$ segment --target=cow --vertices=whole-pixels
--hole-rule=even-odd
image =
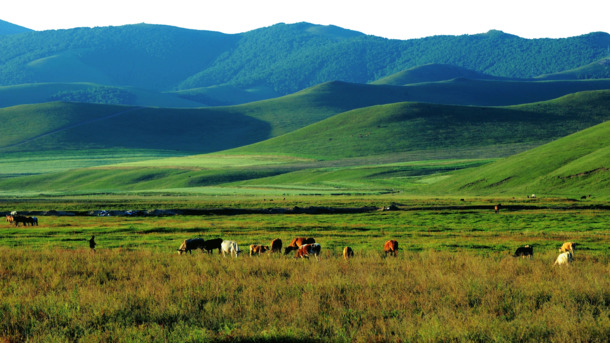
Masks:
[[[354,253],[351,247],[347,246],[343,248],[343,258],[347,260],[348,259],[353,257],[354,255]]]
[[[13,215],[6,215],[6,221],[10,223],[13,223],[14,220]]]
[[[282,240],[278,238],[277,238],[272,241],[270,246],[271,248],[271,253],[280,253],[281,255],[282,245]]]
[[[238,245],[235,241],[226,240],[222,242],[221,247],[223,257],[226,257],[226,254],[229,254],[229,256],[233,256],[233,254],[235,254],[235,258],[237,258],[240,252]]]
[[[388,240],[384,245],[384,251],[387,257],[388,253],[389,253],[395,257],[397,256],[398,249],[398,242],[395,240]]]
[[[201,238],[193,238],[189,239],[185,239],[177,250],[180,255],[183,253],[187,252],[191,253],[191,250],[200,249],[203,251],[204,247],[204,244],[205,240]]]
[[[27,217],[26,219],[32,227],[33,226],[35,225],[38,226],[38,218],[36,217]]]
[[[567,251],[560,254],[557,258],[554,264],[555,265],[568,265],[568,264],[573,262],[573,255],[571,251]]]
[[[501,204],[498,204],[494,206],[494,209],[496,214],[499,213],[500,209],[502,206]]]
[[[300,237],[292,240],[288,247],[285,248],[285,255],[289,254],[290,252],[294,250],[298,250],[302,245],[307,244],[311,244],[315,243],[315,239],[313,238],[306,238]]]
[[[574,253],[574,249],[577,244],[578,243],[570,242],[565,242],[561,247],[559,250],[561,253],[569,251],[573,253],[572,254]]]
[[[206,240],[203,244],[203,248],[206,252],[211,253],[214,249],[218,249],[218,253],[221,254],[221,245],[224,239],[220,238],[216,238],[214,239]]]
[[[252,244],[251,246],[250,244],[250,248],[249,252],[250,256],[257,255],[258,255],[267,251],[271,249],[270,248],[269,246],[265,246]]]
[[[515,254],[514,253],[513,257],[524,257],[528,256],[529,257],[533,256],[533,247],[529,246],[530,245],[525,245],[525,246],[517,248]]]
[[[299,248],[298,249],[295,258],[308,258],[311,253],[317,259],[315,260],[319,260],[319,256],[320,254],[321,248],[320,244],[316,243],[313,243],[309,244],[304,244]]]
[[[19,215],[15,215],[14,217],[13,215],[13,223],[17,226],[20,224],[18,223],[23,223],[24,226],[28,226],[27,225],[32,223],[31,217],[27,217]]]

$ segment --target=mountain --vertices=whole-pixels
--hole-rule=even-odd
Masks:
[[[84,82],[117,87],[132,87],[165,92],[198,89],[184,94],[191,98],[200,96],[199,102],[214,103],[213,91],[227,87],[243,91],[240,96],[252,95],[255,100],[264,96],[285,95],[328,81],[340,81],[356,83],[368,83],[417,66],[431,64],[451,65],[496,77],[513,78],[529,78],[539,75],[559,72],[580,67],[606,57],[610,36],[606,33],[594,33],[576,37],[557,39],[525,39],[498,31],[473,35],[451,36],[438,36],[408,40],[390,40],[332,26],[323,26],[306,23],[280,24],[238,34],[225,34],[217,32],[190,30],[167,26],[142,24],[113,27],[79,28],[65,30],[33,31],[15,35],[0,35],[0,85],[6,86],[41,82],[52,83]],[[222,104],[236,103],[226,99],[216,102]]]
[[[17,25],[1,20],[0,21],[0,36],[3,35],[10,35],[20,33],[29,32],[33,30]]]
[[[560,195],[575,196],[590,195],[607,196],[610,188],[610,120],[600,124],[525,152],[476,168],[455,173],[437,182],[432,185],[433,190],[440,193],[473,194],[504,194],[517,195],[534,194],[544,197],[550,194],[555,196]]]

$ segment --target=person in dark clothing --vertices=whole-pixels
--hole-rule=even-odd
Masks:
[[[92,235],[91,239],[89,241],[89,245],[92,250],[95,250],[95,247],[97,243],[96,243],[94,239],[94,235]]]

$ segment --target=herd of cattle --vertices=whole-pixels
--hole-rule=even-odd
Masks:
[[[182,254],[193,250],[200,249],[209,253],[218,248],[219,254],[238,257],[240,250],[238,244],[234,241],[218,238],[207,240],[200,238],[191,238],[183,241],[178,249],[178,253]],[[289,245],[284,248],[284,255],[289,255],[292,251],[296,251],[295,258],[308,258],[312,254],[318,261],[321,250],[321,245],[315,242],[315,238],[309,238],[299,237],[293,239]],[[269,246],[253,244],[249,246],[249,256],[259,255],[265,252],[281,254],[283,245],[282,240],[276,237]],[[571,242],[565,242],[560,249],[561,253],[556,260],[554,265],[562,265],[571,263],[573,260],[574,249],[577,243]],[[398,241],[394,240],[387,240],[384,245],[384,251],[386,256],[388,255],[396,257],[398,252]],[[517,249],[513,257],[529,257],[533,256],[533,247],[526,245]],[[354,257],[354,252],[351,247],[347,246],[343,248],[343,258],[348,259]]]
[[[193,238],[189,239],[185,239],[177,250],[179,254],[198,249],[209,253],[216,249],[224,256],[228,255],[238,257],[240,252],[238,244],[234,241],[219,238],[207,240],[200,238]],[[284,248],[284,254],[287,255],[292,251],[296,251],[295,258],[308,258],[312,254],[318,261],[321,249],[320,244],[316,243],[314,238],[308,238],[300,237],[292,240],[290,244]],[[268,251],[271,253],[281,253],[282,247],[282,240],[278,238],[273,240],[269,246],[251,244],[249,252],[250,256],[259,255]],[[562,265],[571,263],[573,261],[574,249],[577,243],[571,242],[565,242],[560,249],[560,254],[553,265]],[[16,213],[12,213],[6,216],[6,221],[17,226],[21,223],[25,226],[29,225],[31,226],[38,225],[38,218],[20,215]],[[387,240],[384,245],[385,256],[390,255],[396,257],[398,252],[398,242],[395,240]],[[533,256],[533,247],[526,245],[517,249],[513,257],[529,257]],[[343,258],[348,259],[354,256],[354,252],[351,247],[347,246],[343,248]],[[495,208],[497,213],[501,205],[499,203]]]
[[[234,241],[228,240],[224,240],[220,238],[205,240],[201,238],[192,238],[190,239],[185,239],[177,250],[179,254],[190,252],[193,250],[200,249],[203,251],[211,252],[216,249],[224,256],[228,255],[238,257],[240,252],[238,244]],[[294,238],[288,246],[284,248],[284,254],[288,254],[292,251],[296,251],[295,258],[307,258],[311,255],[318,259],[321,251],[321,245],[316,243],[314,238]],[[249,252],[250,256],[259,255],[268,251],[271,253],[281,253],[283,245],[282,240],[278,238],[273,240],[269,246],[251,244]],[[353,256],[353,250],[347,246],[344,250],[344,257],[347,258]],[[351,253],[347,253],[348,249]]]
[[[34,225],[38,226],[38,218],[36,217],[25,216],[14,214],[9,214],[11,215],[6,215],[6,221],[17,226],[21,223],[25,226],[30,225],[30,226],[34,226]]]

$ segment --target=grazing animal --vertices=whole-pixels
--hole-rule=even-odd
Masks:
[[[494,209],[496,214],[499,213],[500,209],[502,205],[500,204],[498,204],[494,206]]]
[[[6,215],[6,221],[10,223],[13,223],[14,219],[12,215]]]
[[[206,240],[203,244],[203,248],[206,252],[211,253],[214,249],[218,249],[218,253],[221,254],[221,245],[223,241],[224,240],[220,238],[216,238],[214,239]]]
[[[271,249],[270,248],[269,246],[265,246],[252,244],[251,246],[250,244],[250,248],[249,252],[250,256],[257,255],[258,255],[267,251]]]
[[[271,243],[271,253],[280,253],[281,255],[282,245],[282,240],[278,238],[275,238]]]
[[[563,253],[568,251],[572,252],[573,255],[575,247],[577,244],[578,243],[570,242],[566,242],[561,246],[562,247],[558,250]]]
[[[235,255],[235,258],[237,258],[240,252],[238,245],[235,241],[232,241],[226,240],[222,242],[221,247],[223,257],[226,257],[226,254],[229,254],[231,256]]]
[[[19,215],[15,215],[14,217],[13,215],[13,223],[17,226],[20,224],[18,223],[23,223],[23,226],[28,226],[26,225],[31,224],[31,219],[32,218]]]
[[[573,262],[573,255],[571,251],[567,251],[560,254],[557,258],[554,264],[555,265],[566,265]]]
[[[177,250],[178,250],[178,254],[182,255],[181,254],[186,252],[191,253],[191,250],[200,249],[204,250],[204,244],[205,240],[201,238],[192,238],[190,239],[185,239]]]
[[[307,244],[311,244],[315,243],[315,239],[313,238],[306,238],[300,237],[292,240],[288,247],[285,248],[285,254],[289,254],[290,252],[294,250],[298,250],[302,245]]]
[[[347,260],[348,259],[353,257],[354,255],[354,253],[351,247],[347,246],[343,248],[343,258]]]
[[[321,248],[320,244],[316,243],[311,243],[313,244],[305,244],[300,247],[297,251],[295,258],[309,258],[310,254],[315,256],[316,260],[319,260],[319,256],[320,254]]]
[[[514,253],[513,257],[524,257],[528,256],[529,257],[533,256],[533,247],[529,246],[530,245],[525,245],[525,246],[517,248],[515,254]]]
[[[32,227],[33,226],[35,225],[38,226],[38,218],[36,217],[26,217],[26,219]]]
[[[386,255],[389,253],[395,257],[397,256],[398,248],[398,242],[395,240],[388,240],[384,245],[384,251]]]

